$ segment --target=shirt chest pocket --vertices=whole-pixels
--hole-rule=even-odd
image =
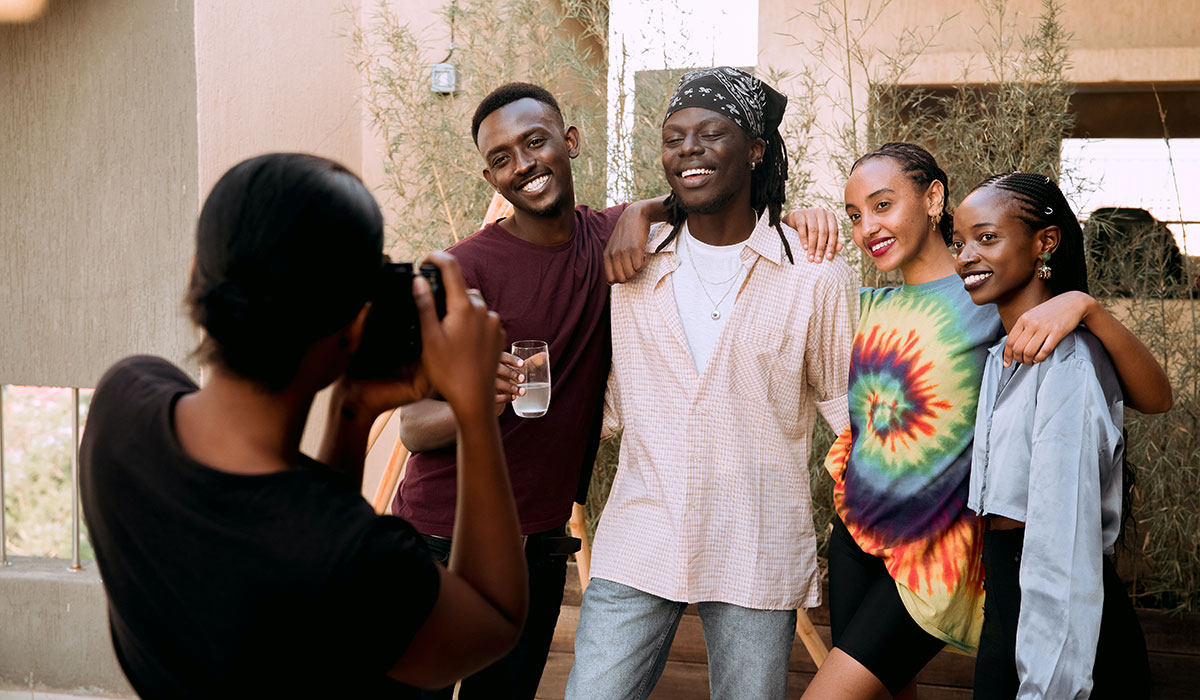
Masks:
[[[798,400],[803,385],[804,329],[792,327],[786,331],[779,329],[748,333],[734,339],[734,347],[730,357],[731,390],[737,396],[766,408],[789,407]]]

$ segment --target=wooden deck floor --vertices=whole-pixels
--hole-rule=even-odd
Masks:
[[[1155,685],[1154,699],[1200,699],[1200,614],[1173,616],[1151,611],[1138,611],[1146,637]],[[707,662],[702,629],[695,608],[691,605],[685,614],[678,631],[663,675],[651,698],[655,700],[698,700],[708,697]],[[573,657],[573,639],[579,617],[580,591],[575,567],[571,563],[564,600],[549,659],[538,694],[540,700],[562,700]],[[918,677],[918,689],[921,700],[970,700],[973,681],[973,658],[943,651]],[[793,645],[789,674],[788,699],[800,698],[816,669],[798,638]],[[808,611],[810,618],[825,641],[829,645],[828,611],[823,607]]]

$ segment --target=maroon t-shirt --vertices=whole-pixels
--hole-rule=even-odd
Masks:
[[[551,368],[551,400],[547,414],[538,418],[519,418],[509,405],[498,419],[522,529],[526,535],[562,525],[569,519],[573,501],[583,495],[596,452],[604,393],[611,360],[611,337],[608,306],[609,290],[604,278],[603,252],[624,205],[599,211],[581,205],[575,209],[575,229],[570,241],[554,246],[536,245],[512,235],[498,224],[492,224],[448,249],[459,260],[468,286],[479,289],[490,308],[500,315],[509,343],[520,340],[545,340],[549,345]],[[421,533],[449,537],[452,533],[456,495],[456,448],[450,447],[411,455],[392,512],[409,521]]]

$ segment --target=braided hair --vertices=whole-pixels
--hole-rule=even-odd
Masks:
[[[751,205],[757,217],[761,217],[764,211],[769,211],[769,225],[777,230],[788,262],[794,264],[793,253],[780,224],[782,211],[786,193],[786,181],[788,177],[788,158],[786,148],[779,130],[775,129],[762,136],[766,144],[762,159],[751,173]],[[670,233],[654,251],[659,253],[678,235],[687,216],[685,209],[673,191],[666,199],[667,221],[673,228]],[[743,130],[747,139],[753,140],[754,136]]]
[[[935,180],[943,185],[943,197],[941,215],[937,228],[948,246],[953,233],[953,216],[948,208],[949,194],[948,177],[930,152],[916,144],[903,142],[889,142],[857,159],[850,170],[851,174],[863,163],[876,158],[886,157],[896,162],[910,179],[920,187],[927,188]]]
[[[989,177],[975,187],[972,191],[988,188],[1011,193],[1011,198],[1020,206],[1018,216],[1033,232],[1052,226],[1058,227],[1061,233],[1060,241],[1047,263],[1054,272],[1047,282],[1052,294],[1057,295],[1070,291],[1088,292],[1086,263],[1082,230],[1076,217],[1060,188],[1049,176],[1027,173],[1013,172]],[[1124,491],[1122,498],[1122,525],[1117,539],[1118,543],[1125,541],[1126,525],[1132,521],[1136,529],[1136,520],[1131,520],[1133,491],[1137,472],[1127,460],[1128,450],[1122,453],[1122,480]]]
[[[1047,263],[1054,272],[1048,282],[1052,294],[1057,295],[1069,291],[1088,292],[1086,264],[1082,231],[1079,222],[1058,185],[1048,176],[1028,173],[1015,172],[1006,174],[990,176],[971,191],[987,188],[1007,192],[1019,207],[1018,217],[1034,232],[1055,225],[1061,232],[1060,242]]]

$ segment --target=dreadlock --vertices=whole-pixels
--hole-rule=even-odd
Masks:
[[[777,128],[763,136],[766,145],[762,159],[751,173],[751,205],[757,217],[761,217],[764,211],[769,211],[769,225],[777,230],[789,263],[794,264],[793,253],[780,224],[788,174],[788,160],[786,147]],[[660,252],[678,235],[687,216],[683,206],[673,191],[665,201],[668,222],[672,227],[670,234],[660,243],[655,252]],[[743,131],[747,139],[757,138]]]
[[[1055,225],[1061,232],[1060,241],[1047,264],[1052,268],[1053,272],[1048,284],[1054,296],[1069,291],[1088,292],[1087,274],[1082,231],[1079,222],[1058,185],[1048,176],[1026,173],[1014,172],[990,177],[975,187],[972,191],[987,188],[1009,192],[1019,206],[1019,217],[1033,232]]]
[[[939,232],[948,246],[953,232],[953,218],[947,204],[949,200],[949,188],[947,175],[928,151],[917,144],[901,142],[888,142],[877,149],[862,156],[854,163],[850,171],[852,173],[863,163],[874,158],[885,157],[894,160],[918,187],[927,188],[933,181],[942,182],[944,192],[943,197],[941,216],[938,226]]]

